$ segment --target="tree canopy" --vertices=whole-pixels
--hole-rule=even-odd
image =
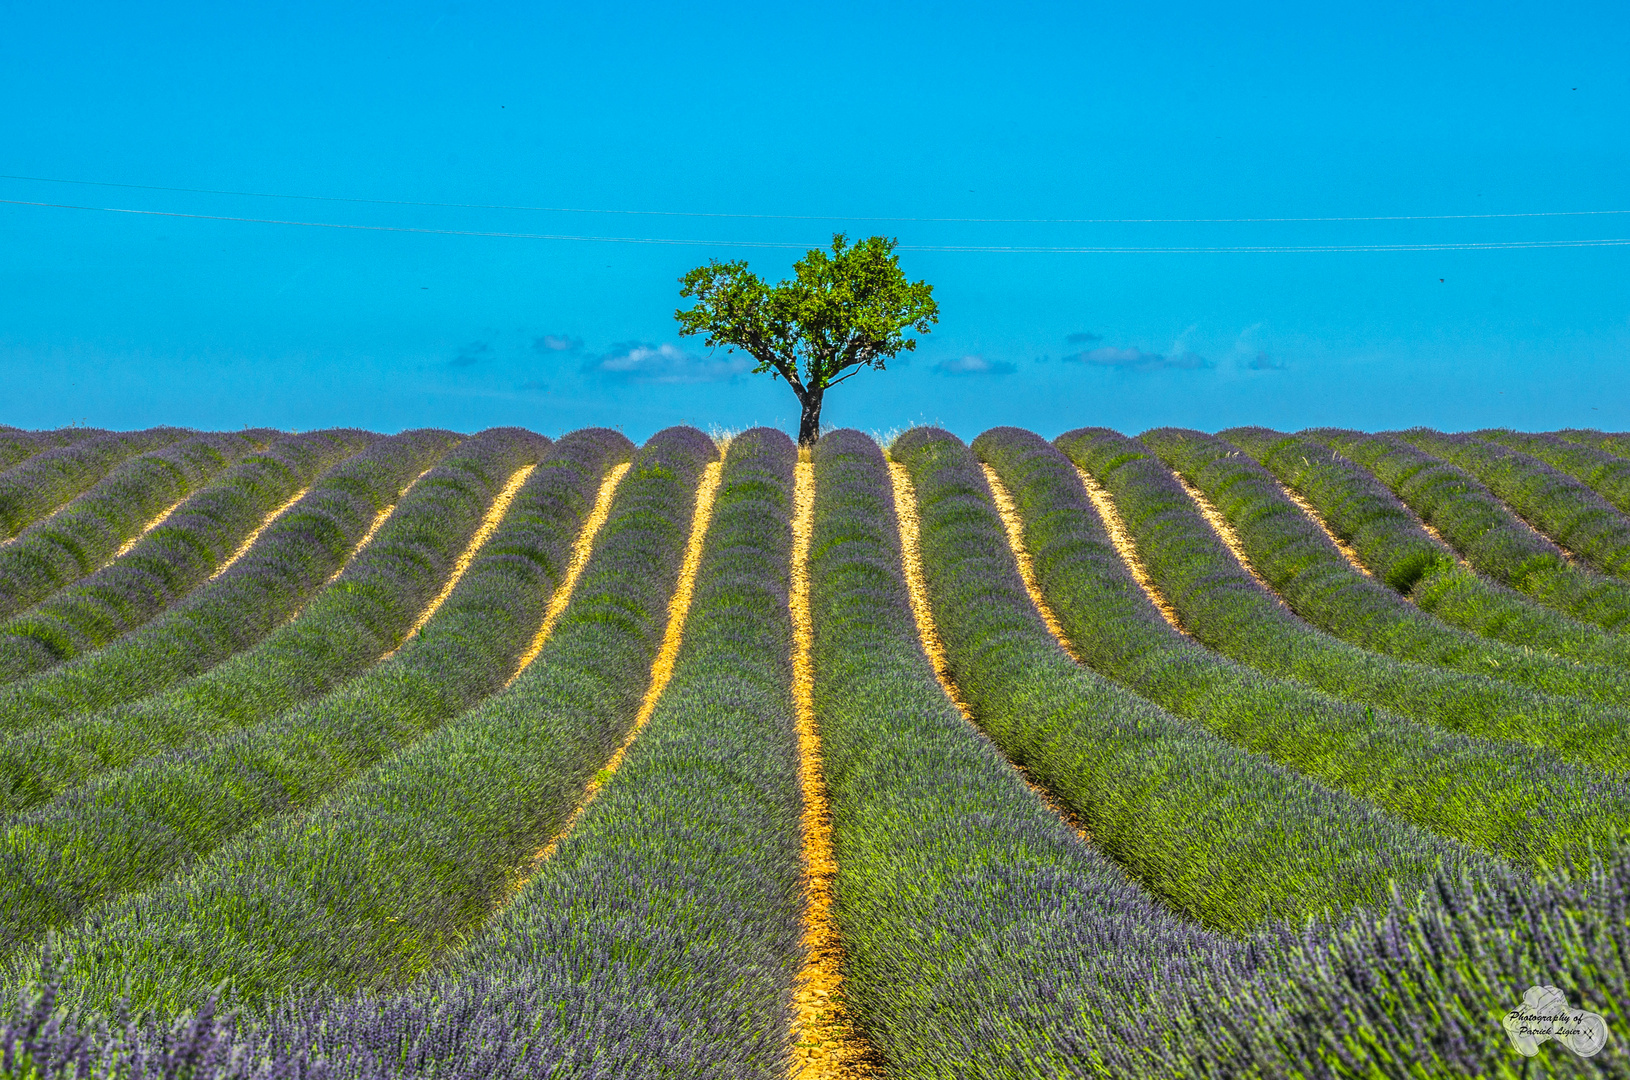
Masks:
[[[938,306],[926,281],[908,282],[898,265],[897,240],[874,236],[850,246],[843,234],[834,234],[830,252],[814,248],[794,264],[795,278],[771,286],[749,270],[745,261],[711,261],[681,277],[681,297],[696,297],[695,307],[675,311],[683,335],[706,334],[706,345],[741,349],[756,360],[755,373],[771,372],[791,385],[802,407],[799,444],[812,443],[820,434],[820,413],[825,391],[868,367],[883,370],[887,360],[916,347],[916,340],[904,335],[909,330],[927,334],[938,318]]]

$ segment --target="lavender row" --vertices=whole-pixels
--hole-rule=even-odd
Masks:
[[[1126,886],[1111,866],[1078,845],[944,703],[905,621],[880,461],[857,433],[831,434],[816,450],[818,516],[812,567],[817,624],[817,684],[840,861],[840,906],[853,887],[860,917],[844,915],[851,1005],[861,1001],[860,961],[868,943],[895,973],[875,989],[869,1030],[896,1076],[1301,1078],[1471,1075],[1516,1080],[1532,1067],[1513,1050],[1497,1020],[1530,985],[1556,985],[1576,1005],[1605,1013],[1613,1034],[1607,1049],[1588,1060],[1547,1045],[1540,1064],[1558,1076],[1630,1077],[1630,1027],[1616,1004],[1630,999],[1630,864],[1621,861],[1578,881],[1540,883],[1495,870],[1478,882],[1440,883],[1421,901],[1296,933],[1275,926],[1235,943],[1185,926]],[[372,1079],[432,1074],[460,1080],[488,1076],[521,1042],[565,1032],[587,1047],[627,1034],[587,1009],[588,991],[571,987],[556,1010],[515,1020],[490,1007],[505,987],[381,1015],[335,1019],[327,993],[293,999],[272,1023],[223,1016],[209,1008],[170,1024],[96,1020],[67,1011],[51,980],[0,1015],[0,1067],[108,1080]],[[402,1055],[394,1060],[309,1050],[336,1021]],[[438,1071],[420,1067],[454,1045],[472,1052]],[[868,475],[852,479],[833,465],[869,456]],[[887,1044],[881,1027],[892,997],[902,1004]],[[856,864],[860,832],[871,828],[868,862]],[[1058,853],[1067,844],[1088,858],[1069,862]],[[610,1076],[589,1063],[573,1075]]]
[[[259,724],[346,681],[401,644],[420,612],[435,596],[482,521],[487,508],[516,471],[537,461],[549,440],[517,428],[498,428],[473,436],[448,453],[405,494],[378,531],[336,578],[291,621],[248,649],[162,693],[105,710],[66,717],[0,739],[0,809],[16,811],[49,799],[94,776],[177,746],[205,744],[231,731]]]
[[[0,542],[12,538],[29,525],[55,511],[100,480],[110,470],[132,456],[158,449],[196,433],[178,428],[162,427],[133,432],[101,434],[45,451],[0,474]]]
[[[326,431],[279,439],[272,447],[238,462],[176,508],[122,556],[25,613],[0,624],[0,685],[37,673],[102,646],[151,620],[210,577],[272,512],[312,482],[317,475],[374,442],[377,437],[360,431]]]
[[[1630,458],[1630,433],[1609,433],[1594,429],[1562,429],[1548,434],[1564,441],[1598,450],[1620,458]]]
[[[910,610],[886,464],[874,442],[856,431],[834,431],[815,447],[815,517],[810,560],[815,705],[831,807],[836,864],[836,913],[845,948],[844,997],[892,1076],[952,1077],[1204,1075],[1198,1068],[1181,1069],[1161,1042],[1203,1061],[1212,1056],[1201,1002],[1185,1003],[1183,987],[1198,988],[1198,975],[1221,981],[1243,980],[1255,969],[1248,948],[1175,915],[1075,833],[1030,789],[995,747],[971,728],[938,685]],[[1178,1005],[1171,1015],[1152,1017],[1144,1011],[1165,996]]]
[[[105,430],[92,428],[72,427],[51,430],[29,431],[10,427],[0,428],[0,471],[10,470],[28,459],[46,451],[108,434]]]
[[[1584,662],[1630,668],[1630,639],[1556,612],[1511,589],[1486,580],[1457,561],[1452,550],[1425,530],[1412,512],[1369,472],[1323,444],[1261,428],[1236,428],[1219,434],[1267,468],[1284,484],[1307,500],[1334,534],[1353,549],[1361,563],[1383,583],[1443,621],[1482,636]]]
[[[1129,894],[1102,865],[1059,863],[1015,807],[1011,827],[980,794],[991,779],[964,757],[935,753],[911,732],[902,736],[972,784],[929,784],[923,799],[910,763],[883,756],[869,779],[892,797],[867,805],[901,842],[932,844],[924,862],[903,861],[921,876],[880,872],[869,916],[896,934],[878,938],[906,988],[925,1000],[884,1036],[880,1017],[871,1014],[873,1040],[889,1047],[892,1075],[946,1078],[1208,1077],[1217,1080],[1353,1080],[1391,1075],[1529,1080],[1535,1060],[1517,1055],[1499,1021],[1529,986],[1556,986],[1571,1005],[1603,1014],[1610,1032],[1606,1048],[1586,1059],[1550,1043],[1539,1048],[1544,1075],[1595,1080],[1630,1078],[1630,1025],[1621,1006],[1630,996],[1630,861],[1619,860],[1576,880],[1531,881],[1500,871],[1478,881],[1439,882],[1419,904],[1401,903],[1330,926],[1272,927],[1237,942],[1192,930]],[[365,1003],[336,1020],[330,994],[292,998],[271,1022],[218,1013],[210,994],[196,1013],[173,1021],[85,1015],[64,1005],[61,961],[52,958],[41,981],[0,1011],[0,1068],[24,1077],[108,1080],[384,1080],[419,1074],[466,1080],[505,1074],[518,1046],[560,1037],[585,1047],[628,1040],[640,1017],[636,1007],[620,1017],[593,1016],[583,988],[571,987],[556,1010],[515,1020],[492,1007],[508,987],[371,1014]],[[1036,853],[1039,863],[1018,867],[1011,849],[992,855],[965,821],[942,816],[979,808],[979,825]],[[326,1053],[335,1025],[350,1039],[346,1052]],[[592,1060],[571,1075],[611,1080]],[[901,706],[892,686],[878,696],[887,711]],[[382,1053],[355,1053],[361,1041]],[[418,1066],[456,1057],[441,1069]]]
[[[1598,433],[1570,432],[1575,438],[1584,437],[1581,441],[1573,441],[1558,434],[1525,433],[1502,429],[1487,429],[1473,433],[1477,437],[1534,456],[1551,467],[1582,482],[1621,512],[1630,513],[1630,460],[1609,450],[1612,438]],[[1600,436],[1601,443],[1594,445],[1588,440],[1591,435]]]
[[[1577,662],[1494,641],[1452,627],[1411,605],[1389,588],[1354,569],[1318,525],[1286,497],[1271,472],[1221,439],[1198,432],[1166,428],[1146,432],[1137,439],[1201,492],[1233,528],[1251,565],[1296,614],[1328,634],[1385,656],[1493,678],[1547,694],[1569,696],[1623,707],[1630,704],[1630,672]]]
[[[1386,657],[1332,637],[1300,620],[1243,569],[1180,485],[1145,445],[1109,430],[1093,428],[1066,433],[1055,444],[1110,491],[1155,584],[1177,612],[1183,626],[1209,647],[1264,672],[1305,682],[1329,694],[1355,700],[1468,735],[1547,747],[1564,759],[1619,773],[1630,771],[1630,712],[1576,698],[1542,694],[1492,679]]]
[[[1312,429],[1299,434],[1331,448],[1370,471],[1465,558],[1476,571],[1566,615],[1615,631],[1630,630],[1630,585],[1569,563],[1557,546],[1535,532],[1471,475],[1394,437],[1336,429]]]
[[[309,984],[343,990],[403,984],[477,932],[511,888],[513,876],[567,819],[589,779],[604,765],[636,715],[666,620],[667,606],[684,552],[699,475],[717,451],[707,437],[688,427],[653,436],[620,484],[614,506],[563,616],[541,654],[510,687],[368,771],[305,813],[275,818],[235,838],[183,877],[97,910],[61,938],[76,957],[67,986],[72,1000],[106,1010],[122,993],[167,1017],[196,1005],[225,980],[233,1002],[252,1006]],[[27,964],[10,969],[8,986],[28,977]]]
[[[459,440],[450,431],[418,430],[383,439],[329,471],[292,507],[265,530],[247,553],[207,586],[197,590],[149,624],[102,649],[0,689],[0,732],[13,732],[80,713],[96,711],[153,694],[200,673],[265,637],[295,613],[346,561],[382,510],[395,503],[407,486]]]
[[[1630,576],[1630,521],[1590,487],[1530,454],[1468,435],[1449,435],[1419,428],[1398,433],[1398,438],[1427,453],[1468,471],[1535,529],[1595,569],[1620,577]]]
[[[231,433],[193,436],[125,461],[69,506],[30,527],[0,551],[0,618],[10,617],[104,566],[129,542],[139,536],[147,524],[245,455],[266,449],[266,443]]]
[[[995,470],[1015,502],[1040,588],[1076,655],[1086,664],[1179,715],[1193,719],[1233,742],[1328,785],[1372,802],[1396,817],[1526,866],[1585,865],[1591,851],[1609,851],[1630,841],[1630,785],[1566,763],[1548,751],[1504,741],[1479,739],[1420,724],[1263,673],[1206,649],[1170,626],[1130,575],[1068,458],[1036,435],[1013,428],[997,428],[976,438],[972,449]]]
[[[0,846],[0,952],[77,920],[88,907],[163,882],[251,826],[277,814],[309,807],[341,784],[501,688],[534,635],[570,557],[572,546],[607,470],[633,449],[619,433],[592,428],[557,441],[515,496],[512,506],[440,609],[394,656],[319,699],[208,745],[179,748],[70,790],[50,803],[6,822]]]
[[[272,1056],[320,1058],[345,1075],[667,1077],[725,1080],[776,1080],[787,1075],[791,985],[800,963],[800,791],[790,681],[791,629],[788,615],[789,517],[796,450],[785,434],[756,428],[731,440],[673,678],[618,771],[536,875],[479,937],[441,969],[397,995],[286,1006],[275,1019]]]
[[[1383,903],[1395,887],[1412,895],[1441,871],[1481,870],[1495,864],[1489,857],[1394,819],[1372,806],[1242,750],[1072,661],[1053,637],[1032,605],[979,465],[959,439],[935,428],[917,428],[905,433],[891,446],[891,456],[907,467],[916,486],[925,582],[952,675],[980,724],[1002,750],[1081,817],[1096,844],[1152,892],[1206,925],[1240,931],[1277,917],[1297,920],[1328,911]]]

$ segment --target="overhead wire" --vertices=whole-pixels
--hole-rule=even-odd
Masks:
[[[1349,253],[1428,252],[1594,248],[1630,246],[1630,237],[1550,240],[1432,241],[1410,243],[1141,245],[899,244],[900,251],[935,253],[1095,254]],[[34,200],[0,199],[0,205],[72,210],[149,217],[276,225],[351,231],[490,238],[674,246],[719,247],[790,250],[808,248],[808,243],[762,240],[621,236],[445,228],[316,221],[50,202]],[[1208,219],[1213,221],[1324,220],[1404,220],[1400,219]],[[1020,221],[1024,219],[987,219]]]
[[[1311,223],[1477,220],[1630,215],[1630,209],[1393,215],[1161,218],[1033,218],[759,214],[731,212],[643,210],[387,199],[195,188],[0,174],[0,179],[150,191],[357,204],[610,215],[715,218],[751,220],[846,221],[921,223],[1077,224]]]

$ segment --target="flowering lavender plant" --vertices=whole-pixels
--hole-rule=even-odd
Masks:
[[[1310,429],[1301,435],[1330,447],[1368,470],[1466,558],[1474,570],[1539,602],[1571,616],[1615,631],[1630,625],[1630,584],[1569,563],[1556,545],[1533,530],[1467,471],[1434,457],[1396,437],[1336,429]]]
[[[266,446],[241,434],[204,434],[180,440],[161,449],[127,460],[67,507],[25,530],[23,534],[0,550],[0,618],[11,616],[103,566],[151,521],[235,461]]]
[[[1346,542],[1376,579],[1408,598],[1411,603],[1449,624],[1489,638],[1590,663],[1630,666],[1630,640],[1542,605],[1505,586],[1484,579],[1457,560],[1452,550],[1425,528],[1416,516],[1371,473],[1328,447],[1298,435],[1287,435],[1262,428],[1237,428],[1219,434],[1269,469],[1281,482],[1307,500],[1335,536]],[[1611,457],[1558,440],[1551,440],[1577,454]]]
[[[259,640],[290,618],[345,562],[373,524],[379,512],[393,504],[408,485],[460,439],[450,432],[418,430],[383,439],[329,471],[292,507],[263,531],[252,547],[217,578],[138,631],[103,649],[0,690],[0,731],[15,732],[45,722],[141,698],[201,672]]]
[[[107,472],[132,456],[161,448],[195,433],[179,428],[162,427],[132,432],[99,434],[45,450],[0,474],[0,540],[10,539],[34,522],[52,513],[101,479]]]
[[[31,458],[46,451],[108,434],[106,430],[84,427],[73,427],[35,431],[29,431],[7,426],[0,426],[0,472],[8,471]]]
[[[269,515],[324,471],[377,440],[372,434],[352,430],[315,432],[281,439],[265,451],[241,460],[183,502],[126,553],[24,613],[0,624],[0,685],[34,674],[104,645],[151,620],[209,578]]]
[[[444,605],[395,656],[325,696],[230,737],[173,750],[68,791],[50,803],[12,819],[0,843],[0,942],[15,947],[78,918],[86,908],[130,891],[160,883],[241,831],[276,813],[308,806],[344,781],[500,688],[536,629],[605,470],[632,450],[627,440],[615,432],[595,429],[567,436],[552,446]]]
[[[342,572],[292,620],[249,649],[162,694],[45,724],[0,742],[0,791],[8,783],[14,797],[0,804],[18,810],[99,774],[184,743],[197,745],[232,730],[260,723],[353,677],[401,642],[422,608],[432,600],[480,524],[486,509],[515,471],[535,462],[548,440],[520,429],[497,429],[468,438],[414,485]]]
[[[1239,564],[1185,490],[1145,444],[1106,429],[1092,428],[1062,434],[1054,443],[1102,484],[1112,496],[1150,574],[1187,629],[1208,646],[1258,669],[1427,723],[1481,737],[1543,744],[1581,763],[1619,770],[1628,759],[1624,731],[1630,727],[1630,712],[1565,696],[1543,694],[1498,680],[1387,657],[1336,638],[1304,622]]]
[[[1324,531],[1287,497],[1268,470],[1221,439],[1198,432],[1166,428],[1147,431],[1137,440],[1154,449],[1164,462],[1193,484],[1230,524],[1252,566],[1299,616],[1330,634],[1383,655],[1503,680],[1547,694],[1568,695],[1622,707],[1630,703],[1630,683],[1621,689],[1615,670],[1563,659],[1518,646],[1491,641],[1447,625],[1405,601],[1392,590],[1352,567]],[[1630,727],[1630,713],[1619,717]]]
[[[584,786],[612,753],[638,709],[687,540],[699,474],[718,451],[702,432],[680,427],[655,435],[633,462],[562,619],[539,656],[512,685],[351,781],[306,813],[270,819],[236,837],[182,876],[154,890],[109,905],[63,936],[75,956],[67,989],[73,1000],[106,1009],[122,994],[167,1018],[198,1005],[205,990],[226,981],[230,1004],[257,1003],[311,984],[347,989],[403,983],[439,959],[479,928],[513,887],[513,876],[567,819]]]
[[[1071,463],[1055,448],[1031,432],[999,427],[976,438],[972,448],[992,465],[1014,500],[1041,591],[1081,661],[1161,705],[1249,749],[1329,785],[1373,802],[1398,818],[1526,865],[1582,864],[1591,846],[1608,851],[1630,834],[1630,790],[1624,784],[1535,747],[1470,737],[1319,692],[1293,680],[1275,678],[1213,652],[1171,627],[1144,594],[1116,550]]]
[[[1621,577],[1630,570],[1630,523],[1612,504],[1580,480],[1526,452],[1468,435],[1448,435],[1422,427],[1397,433],[1396,438],[1472,474],[1517,515],[1558,546],[1600,572]]]
[[[947,432],[921,427],[899,437],[890,452],[912,472],[922,526],[922,558],[926,585],[952,674],[979,722],[999,746],[1082,818],[1097,844],[1153,893],[1207,925],[1239,931],[1276,917],[1296,920],[1381,901],[1394,881],[1417,891],[1439,870],[1482,869],[1494,860],[1413,826],[1403,825],[1373,807],[1247,752],[1078,665],[1063,651],[1031,604],[981,470],[968,448]]]

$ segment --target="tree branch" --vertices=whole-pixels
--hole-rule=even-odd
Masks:
[[[798,378],[795,363],[790,364],[764,342],[762,335],[758,330],[750,330],[748,336],[747,349],[758,361],[771,367],[790,385],[801,403],[806,399],[808,392],[802,381]]]

